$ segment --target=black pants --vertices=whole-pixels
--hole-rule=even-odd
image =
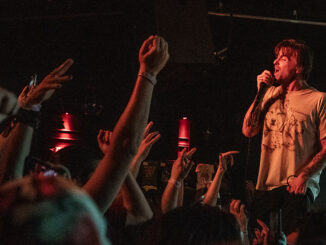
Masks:
[[[305,195],[300,195],[290,194],[286,189],[286,185],[269,191],[255,191],[254,199],[251,206],[250,215],[250,219],[249,224],[252,229],[257,228],[261,228],[256,221],[257,218],[261,220],[269,227],[269,215],[270,211],[278,209],[282,209],[282,218],[283,232],[287,235],[295,231],[300,225],[304,217],[311,207],[313,202],[313,195],[308,187],[307,191]]]

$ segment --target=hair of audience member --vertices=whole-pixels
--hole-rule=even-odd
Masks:
[[[200,205],[195,205],[193,206],[183,207],[172,210],[161,217],[150,221],[145,224],[142,237],[146,238],[135,244],[152,245],[174,245],[178,244],[189,245],[209,245],[232,244],[241,244],[241,233],[239,224],[236,219],[232,214],[222,211],[215,207],[204,206]]]
[[[307,244],[312,245],[316,244],[321,245],[326,244],[326,210],[322,210],[324,211],[315,211],[308,214],[307,215],[303,221],[302,225],[299,229],[299,234],[297,240],[296,245],[302,245]]]
[[[84,185],[88,181],[92,174],[95,170],[99,161],[102,157],[100,153],[88,147],[80,145],[75,145],[73,146],[69,146],[62,149],[54,154],[54,163],[63,165],[68,168],[71,174],[71,178],[77,182],[75,183],[80,186]]]
[[[25,245],[36,244],[40,245],[51,244],[55,245],[59,244],[80,245],[92,244],[97,245],[101,244],[105,245],[110,244],[106,237],[106,225],[102,215],[93,201],[79,188],[69,181],[61,177],[48,177],[32,175],[16,181],[9,182],[0,188],[0,230],[1,244],[6,245]]]

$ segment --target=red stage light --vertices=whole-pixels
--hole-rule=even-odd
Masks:
[[[73,131],[74,127],[73,129],[73,115],[70,114],[66,112],[67,113],[62,114],[61,117],[63,124],[64,128],[62,129],[58,129],[61,131],[69,131],[67,132]]]
[[[183,117],[183,118],[179,120],[179,127],[178,144],[178,154],[185,148],[189,149],[190,143],[190,121],[187,117]]]
[[[76,142],[80,140],[79,135],[77,129],[78,118],[75,117],[75,115],[66,112],[60,115],[63,128],[58,128],[52,133],[54,133],[52,137],[53,142],[52,147],[48,148],[55,153],[56,152],[68,146],[72,145]]]
[[[71,145],[70,143],[58,143],[58,144],[51,148],[48,149],[55,153],[64,148]]]

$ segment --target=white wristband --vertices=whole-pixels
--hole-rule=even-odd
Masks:
[[[40,105],[42,104],[34,104],[36,105],[31,105],[30,109],[31,111],[35,111],[39,112],[40,111],[42,106]]]
[[[171,178],[168,180],[168,184],[169,183],[173,184],[175,188],[180,188],[181,186],[181,181],[179,181],[173,178]]]
[[[139,71],[138,76],[140,76],[144,78],[151,82],[153,86],[157,83],[157,81],[156,76],[154,76],[146,72],[140,72]]]
[[[19,101],[18,102],[19,106],[24,109],[26,110],[39,112],[41,109],[42,105],[40,104],[36,104],[29,106],[31,107],[26,107],[24,104]]]

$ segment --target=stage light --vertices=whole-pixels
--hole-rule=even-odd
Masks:
[[[179,120],[179,127],[178,144],[178,155],[184,148],[188,148],[186,149],[189,150],[190,142],[190,121],[187,117],[183,117],[183,118]]]
[[[59,121],[57,128],[53,131],[53,135],[51,138],[53,143],[51,145],[50,150],[55,153],[60,150],[66,147],[70,146],[74,144],[80,140],[80,135],[78,129],[78,125],[79,121],[77,116],[68,112],[65,112],[61,114],[57,120]]]

